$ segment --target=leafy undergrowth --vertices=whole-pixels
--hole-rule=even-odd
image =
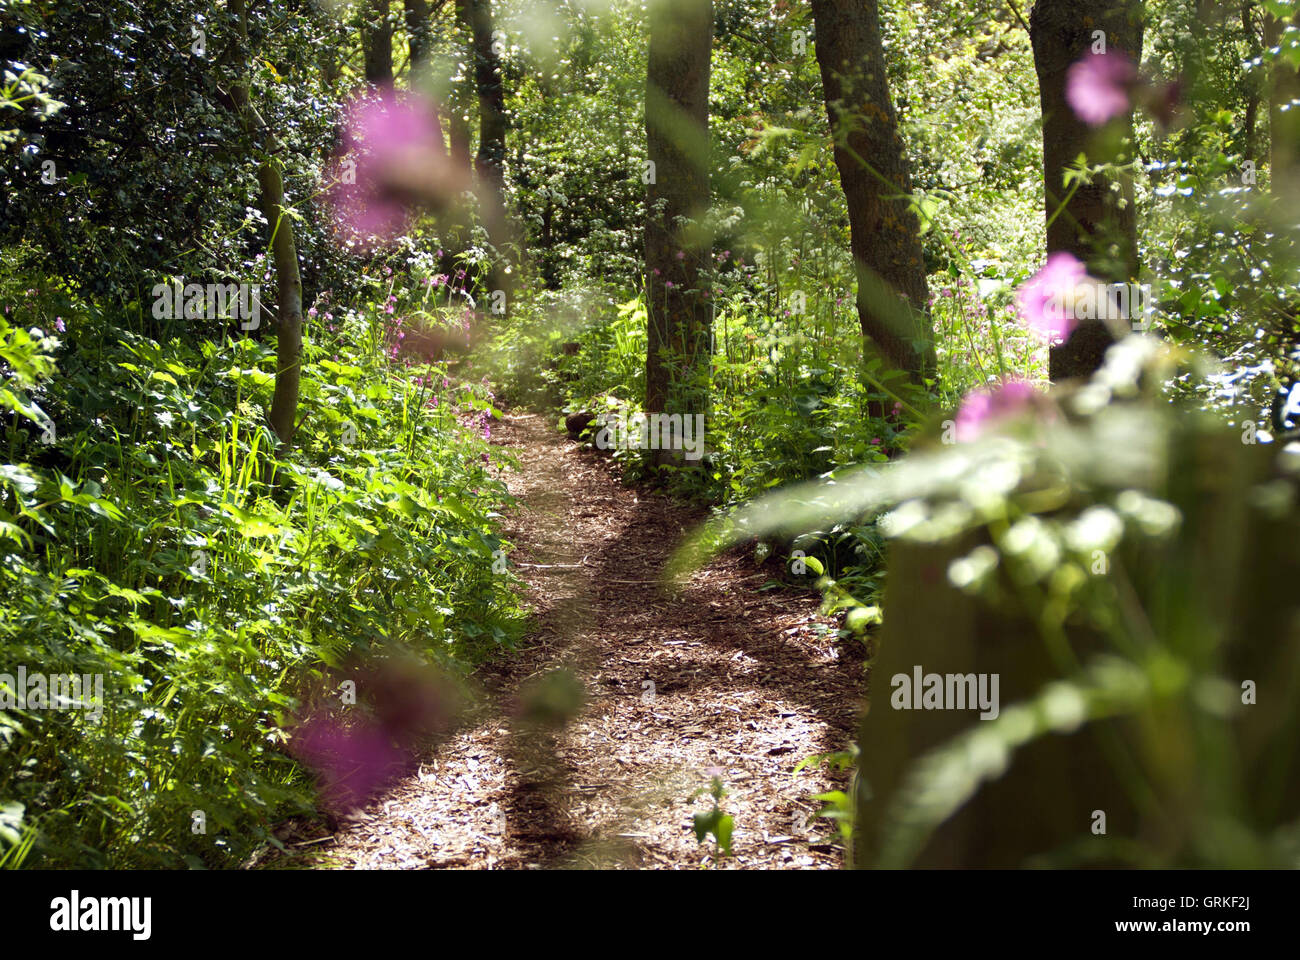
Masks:
[[[510,496],[491,474],[491,394],[440,366],[395,360],[391,333],[384,330],[385,299],[335,317],[326,304],[313,311],[293,448],[281,448],[263,418],[274,382],[275,353],[255,339],[193,344],[179,337],[159,343],[131,330],[139,316],[105,315],[65,290],[3,290],[18,307],[0,320],[4,429],[0,459],[0,674],[16,690],[16,673],[88,676],[87,704],[0,703],[6,762],[0,772],[0,865],[37,867],[229,866],[268,841],[277,819],[315,809],[314,783],[284,748],[306,693],[327,687],[330,668],[408,654],[457,674],[513,645],[523,627],[495,521]]]

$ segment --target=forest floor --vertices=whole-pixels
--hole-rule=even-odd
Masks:
[[[660,572],[683,536],[705,513],[621,484],[613,461],[568,439],[543,415],[518,411],[508,414],[493,435],[519,462],[504,475],[519,505],[506,520],[511,565],[526,583],[535,626],[518,651],[481,672],[488,705],[377,801],[340,824],[333,836],[308,842],[315,865],[341,869],[623,867],[832,868],[844,862],[833,821],[814,816],[821,806],[812,795],[846,787],[845,776],[813,763],[794,774],[800,759],[844,749],[852,738],[864,684],[861,644],[838,638],[833,622],[819,614],[817,596],[791,589],[757,590],[780,572],[775,562],[761,570],[749,554],[731,552],[695,573],[676,594],[663,589]],[[586,704],[545,746],[527,746],[517,732],[517,693],[523,685],[559,667],[580,679]],[[713,838],[697,844],[691,817],[712,807],[707,789],[715,772],[725,783],[722,810],[735,818],[731,856],[715,859]]]

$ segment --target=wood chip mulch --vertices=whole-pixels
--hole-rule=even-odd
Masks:
[[[843,749],[852,738],[864,687],[862,645],[838,638],[833,621],[819,614],[817,596],[792,589],[757,590],[779,575],[779,566],[758,567],[746,553],[727,554],[696,573],[677,593],[663,587],[660,570],[687,531],[704,518],[703,512],[622,484],[612,461],[567,439],[545,416],[515,411],[493,433],[520,462],[505,478],[520,507],[507,520],[511,566],[524,582],[537,627],[517,653],[486,669],[481,679],[491,703],[385,795],[329,835],[302,842],[321,867],[376,869],[699,868],[822,869],[842,866],[843,853],[833,821],[818,817],[814,793],[847,788],[845,776],[814,765],[792,771],[807,756]],[[580,711],[551,735],[521,735],[518,704],[532,682],[561,667],[578,679],[584,698]],[[736,821],[731,856],[716,856],[712,837],[700,845],[692,830],[692,814],[711,809],[706,791],[715,772],[728,790],[721,805]]]

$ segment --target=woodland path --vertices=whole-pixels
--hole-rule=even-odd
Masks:
[[[707,809],[708,769],[720,770],[728,793],[721,806],[736,819],[731,856],[716,861],[723,868],[832,868],[844,861],[832,822],[813,816],[820,806],[811,795],[845,787],[844,777],[810,765],[794,775],[795,764],[811,754],[843,749],[852,738],[863,685],[861,646],[838,638],[814,596],[787,590],[757,591],[780,567],[757,568],[749,554],[727,554],[696,573],[676,597],[663,591],[658,577],[673,548],[703,513],[621,484],[612,461],[567,439],[547,416],[519,411],[507,414],[493,436],[519,460],[504,472],[518,505],[506,522],[511,567],[525,580],[536,627],[518,651],[480,676],[491,704],[421,763],[419,769],[341,827],[331,841],[313,845],[321,867],[394,869],[604,867],[693,868],[713,861],[713,839],[697,844],[690,817]],[[568,668],[581,680],[586,704],[542,756],[519,749],[509,705],[520,686],[558,667]]]

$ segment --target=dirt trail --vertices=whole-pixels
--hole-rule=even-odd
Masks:
[[[792,776],[794,765],[810,754],[842,749],[852,737],[862,679],[861,648],[838,638],[813,598],[786,591],[756,592],[771,576],[743,556],[724,557],[697,573],[678,596],[660,590],[659,574],[677,541],[703,514],[620,484],[611,461],[571,443],[540,414],[508,414],[495,435],[520,461],[506,479],[520,505],[507,522],[511,566],[526,580],[538,627],[520,652],[482,677],[494,705],[318,850],[322,866],[369,868],[695,867],[712,861],[712,840],[697,844],[690,817],[710,808],[708,796],[690,797],[709,784],[709,768],[720,770],[728,793],[721,806],[736,819],[731,857],[719,858],[718,866],[749,868],[829,868],[843,863],[830,821],[814,818],[812,794],[844,786],[843,778],[809,767]],[[553,749],[526,753],[512,732],[511,699],[520,687],[558,667],[567,667],[582,681],[586,706],[554,739]]]

